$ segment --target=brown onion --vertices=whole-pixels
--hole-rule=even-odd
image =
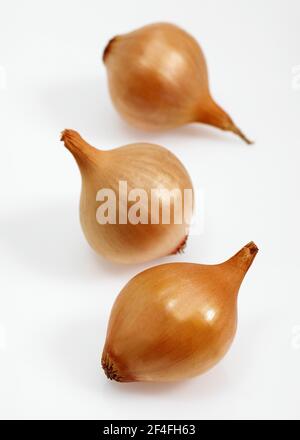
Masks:
[[[175,381],[201,374],[217,363],[225,354],[229,348],[235,335],[237,322],[237,295],[243,279],[258,251],[256,245],[252,242],[242,248],[238,253],[223,264],[209,265],[182,263],[165,264],[151,268],[135,276],[124,288],[116,300],[111,313],[106,340],[102,356],[102,366],[108,378],[120,382],[143,381]]]
[[[213,99],[209,91],[208,74],[205,58],[199,45],[195,39],[185,31],[174,25],[167,23],[158,23],[143,27],[127,34],[117,36],[110,40],[104,51],[103,59],[107,69],[109,88],[112,100],[119,113],[130,123],[138,127],[151,130],[171,128],[194,122],[199,122],[217,127],[223,130],[230,131],[238,135],[247,143],[251,143],[236,125],[230,117]]]
[[[189,175],[180,161],[169,151],[163,147],[157,145],[144,143],[128,145],[108,151],[101,151],[91,146],[81,138],[79,134],[72,130],[65,130],[62,135],[62,139],[65,145],[74,156],[80,169],[82,178],[82,188],[80,204],[80,218],[83,231],[88,242],[94,250],[106,258],[119,263],[140,263],[182,251],[187,239],[188,229],[192,214],[193,188]],[[174,194],[169,200],[162,198],[162,204],[170,202],[170,214],[174,213],[176,206],[182,207],[184,216],[176,223],[174,217],[170,215],[170,222],[164,223],[161,209],[157,218],[157,224],[153,223],[151,216],[151,193],[156,189],[167,191],[167,195]],[[133,224],[128,217],[134,203],[128,199],[121,201],[119,190],[120,183],[126,183],[129,195],[131,190],[143,190],[149,200],[140,204],[146,214],[147,225],[143,223]],[[98,221],[97,213],[101,205],[97,199],[98,190],[107,189],[116,195],[116,208],[115,223],[109,222],[103,224]],[[184,211],[184,198],[186,190],[190,191],[191,208]],[[120,219],[120,211],[121,207],[128,214],[127,218]]]

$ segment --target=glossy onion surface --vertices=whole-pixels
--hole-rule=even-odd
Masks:
[[[173,381],[185,379],[205,372],[217,363],[225,354],[233,341],[237,324],[237,297],[240,285],[258,250],[255,244],[252,242],[245,246],[233,257],[224,263],[215,265],[207,265],[184,263],[174,263],[157,266],[147,270],[134,277],[124,288],[116,300],[111,313],[104,350],[102,356],[102,366],[108,378],[121,382],[140,381]]]
[[[109,88],[112,100],[119,113],[131,124],[146,130],[168,129],[193,122],[199,122],[211,125],[234,133],[241,137],[246,143],[251,143],[236,125],[227,113],[215,102],[210,94],[206,61],[200,46],[192,36],[177,26],[167,23],[155,23],[126,34],[117,36],[110,41],[104,51],[103,59],[107,69]]]
[[[126,264],[143,262],[182,251],[187,239],[188,229],[192,214],[193,194],[193,187],[189,176],[183,165],[172,153],[162,146],[144,143],[126,145],[122,147],[107,151],[98,150],[84,141],[78,133],[72,130],[65,130],[62,135],[62,139],[65,145],[74,156],[80,169],[82,178],[82,188],[80,204],[80,218],[83,231],[87,240],[94,250],[106,258],[113,261]],[[139,223],[133,224],[127,214],[124,224],[120,221],[119,190],[119,182],[126,182],[128,195],[131,190],[145,190],[148,199],[142,204],[148,212],[147,217],[148,224]],[[170,223],[164,223],[161,209],[157,225],[153,223],[151,217],[151,189],[161,188],[170,192],[174,189],[179,189],[180,193],[170,198]],[[115,223],[100,224],[97,218],[97,210],[101,203],[96,200],[97,192],[104,188],[113,191],[116,197],[116,210]],[[184,192],[187,188],[191,193],[191,209],[184,211]],[[182,207],[182,219],[177,225],[174,219],[174,205]],[[134,202],[127,199],[121,204],[125,206],[128,213]],[[168,204],[168,198],[163,196],[161,204]]]

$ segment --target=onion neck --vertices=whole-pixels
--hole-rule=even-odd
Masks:
[[[249,145],[253,143],[252,141],[248,139],[245,135],[235,124],[229,115],[208,95],[207,102],[205,108],[198,112],[198,116],[197,121],[213,126],[225,131],[229,131],[239,136],[243,141]]]
[[[74,157],[78,164],[80,168],[85,165],[90,164],[95,164],[97,155],[101,152],[87,143],[79,134],[79,133],[73,130],[67,129],[62,132],[61,139],[64,143],[65,147],[69,150]]]
[[[238,285],[240,285],[253,262],[259,249],[253,241],[252,241],[246,245],[238,252],[232,257],[224,263],[223,263],[231,277],[235,278]]]

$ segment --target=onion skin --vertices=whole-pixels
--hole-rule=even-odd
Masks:
[[[158,187],[170,190],[178,187],[183,193],[184,189],[193,189],[192,183],[186,170],[180,161],[169,151],[163,147],[152,144],[133,144],[107,151],[101,151],[91,146],[81,138],[79,134],[73,130],[65,130],[62,134],[62,139],[66,147],[74,156],[81,172],[82,180],[82,188],[80,204],[80,219],[82,228],[87,241],[95,251],[111,261],[124,264],[133,264],[148,261],[181,251],[185,245],[190,218],[177,225],[172,222],[168,224],[151,224],[150,211],[148,224],[119,224],[119,213],[118,208],[116,224],[98,224],[96,217],[96,213],[99,203],[96,199],[97,192],[103,188],[112,189],[117,195],[119,191],[119,181],[127,181],[128,190],[136,188],[144,189],[147,193],[149,201],[151,197],[151,189]],[[174,200],[171,199],[170,208],[172,213],[174,208]],[[129,201],[127,207],[131,206]]]
[[[210,94],[206,61],[200,46],[192,36],[177,26],[167,23],[157,23],[148,25],[127,34],[117,36],[110,40],[103,53],[103,60],[107,68],[109,88],[112,100],[116,108],[123,118],[133,125],[146,130],[157,130],[168,129],[194,122],[199,122],[217,127],[223,130],[230,131],[238,135],[247,143],[251,143],[222,108],[216,104]]]
[[[126,285],[117,298],[113,307],[108,327],[106,340],[102,356],[102,366],[108,378],[121,382],[147,381],[154,382],[165,382],[183,380],[203,373],[215,365],[227,352],[234,338],[237,325],[237,296],[241,284],[258,251],[256,245],[252,242],[245,246],[233,257],[224,263],[215,265],[204,265],[185,263],[173,263],[156,266],[137,275]]]

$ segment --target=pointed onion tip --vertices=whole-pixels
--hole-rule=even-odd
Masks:
[[[76,137],[80,137],[79,133],[77,131],[70,129],[65,129],[61,132],[61,136],[60,140],[64,142],[68,139],[69,139],[76,136]]]
[[[246,135],[235,125],[232,126],[231,131],[242,139],[247,145],[251,145],[255,142],[246,137]]]
[[[245,244],[245,248],[248,248],[250,252],[251,255],[256,255],[259,250],[259,249],[253,241],[249,242],[246,246]]]

